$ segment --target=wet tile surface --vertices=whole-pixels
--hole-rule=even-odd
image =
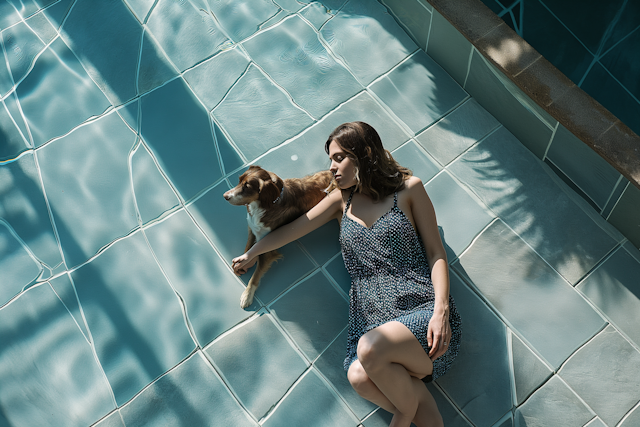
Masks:
[[[640,372],[640,338],[636,331],[640,253],[552,173],[533,153],[547,145],[532,145],[528,135],[550,139],[550,126],[525,120],[513,123],[509,103],[494,119],[477,101],[501,103],[504,90],[488,68],[476,67],[475,94],[462,89],[464,75],[449,76],[434,60],[450,52],[443,65],[469,57],[468,45],[452,37],[441,16],[420,1],[329,0],[309,3],[293,1],[225,1],[119,0],[95,5],[87,0],[0,2],[0,234],[0,426],[266,425],[385,426],[392,416],[357,395],[347,381],[343,366],[350,281],[338,245],[339,224],[335,220],[280,250],[284,257],[265,275],[250,308],[240,309],[240,296],[252,273],[236,278],[229,265],[243,251],[247,240],[246,207],[229,205],[222,196],[250,164],[256,163],[288,179],[329,168],[324,144],[331,131],[342,122],[361,120],[373,124],[396,159],[421,178],[433,203],[451,266],[451,288],[464,322],[461,352],[450,372],[429,386],[447,426],[636,425],[640,390],[625,372]],[[605,203],[613,178],[579,175],[575,182],[610,212],[614,226],[634,228],[636,188],[618,184],[619,203]],[[554,162],[574,152],[561,150],[549,156]],[[610,56],[605,65],[619,71],[621,65]],[[418,28],[417,21],[433,16],[432,24]],[[608,390],[607,399],[598,399],[599,389]],[[423,53],[428,41],[434,59]],[[407,27],[395,20],[407,16]]]

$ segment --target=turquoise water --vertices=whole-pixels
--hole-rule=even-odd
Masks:
[[[329,167],[322,145],[335,125],[358,119],[374,125],[397,160],[422,179],[434,204],[451,265],[451,289],[464,321],[462,352],[449,373],[430,386],[447,426],[636,425],[640,390],[635,373],[640,372],[639,297],[640,252],[558,178],[417,45],[388,10],[403,6],[430,20],[434,10],[423,2],[342,0],[307,3],[290,0],[260,1],[113,0],[5,1],[0,2],[1,55],[0,76],[0,426],[334,426],[385,426],[390,416],[354,394],[343,372],[349,282],[337,243],[338,224],[333,222],[282,249],[285,258],[267,273],[251,307],[241,310],[239,300],[248,278],[233,276],[229,261],[244,251],[247,228],[244,208],[231,206],[222,197],[249,164],[258,164],[287,179]]]

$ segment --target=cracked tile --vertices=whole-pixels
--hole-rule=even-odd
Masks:
[[[276,301],[269,307],[274,316],[284,327],[309,360],[313,360],[328,346],[347,324],[348,318],[348,303],[333,287],[320,271],[303,281]]]
[[[60,425],[78,427],[89,425],[115,408],[109,387],[95,359],[90,346],[71,316],[47,283],[30,289],[0,311],[0,404],[2,411],[0,419],[8,425]]]
[[[515,427],[545,427],[551,425],[560,425],[568,427],[582,427],[596,415],[588,408],[584,404],[566,385],[556,374],[543,387],[538,390],[522,405],[515,410]]]
[[[423,51],[419,50],[385,76],[371,84],[370,89],[410,128],[414,135],[419,133],[428,126],[434,123],[469,95],[434,61]]]
[[[2,38],[4,41],[4,47],[9,66],[11,70],[14,82],[18,83],[26,76],[35,59],[40,52],[44,50],[45,46],[38,36],[22,21],[16,25],[3,31]]]
[[[251,413],[258,419],[262,418],[285,394],[302,373],[307,369],[307,363],[291,345],[275,325],[269,314],[263,314],[245,323],[207,348],[205,352],[213,361],[231,388]]]
[[[12,162],[3,163],[0,167],[0,221],[4,222],[6,229],[2,232],[8,238],[7,232],[17,235],[18,241],[11,244],[25,245],[31,255],[35,257],[34,262],[44,268],[53,269],[62,262],[62,258],[47,207],[42,186],[33,154],[27,153]],[[44,279],[50,276],[51,272],[44,272]],[[17,265],[6,270],[11,272]],[[16,237],[11,237],[8,241],[13,241]]]
[[[375,79],[388,71],[417,49],[416,45],[381,4],[364,0],[351,0],[321,29],[321,35],[331,49],[349,68],[361,84],[368,85]]]
[[[116,114],[112,113],[87,125],[76,129],[68,135],[45,146],[36,152],[43,180],[67,266],[75,266],[85,261],[96,253],[101,248],[118,238],[127,234],[138,225],[136,215],[129,174],[128,157],[136,139],[135,135]]]
[[[154,382],[120,410],[123,419],[127,426],[160,426],[174,425],[208,426],[217,425],[243,427],[258,426],[249,416],[232,396],[226,386],[201,353],[197,352],[174,369]]]
[[[625,340],[613,327],[609,326],[591,341],[577,351],[563,366],[558,373],[568,384],[597,414],[607,425],[617,425],[624,416],[638,403],[640,394],[640,386],[634,373],[640,371],[640,353]]]
[[[273,80],[290,94],[295,102],[317,119],[323,116],[337,105],[345,101],[364,89],[347,70],[332,57],[320,41],[316,32],[305,22],[296,15],[243,43],[252,58]]]
[[[472,97],[434,125],[430,127],[416,137],[417,142],[421,145],[442,165],[447,165],[453,160],[501,124],[479,105]]]
[[[113,105],[121,105],[136,96],[136,74],[138,65],[140,45],[143,29],[123,1],[105,2],[95,2],[91,0],[77,0],[69,14],[62,28],[61,35],[69,47],[77,55],[87,72],[97,84]]]
[[[604,326],[605,322],[577,292],[556,272],[547,264],[521,239],[504,225],[503,221],[496,221],[482,233],[470,248],[454,263],[453,268],[475,286],[512,328],[538,351],[554,369],[558,368],[571,354],[589,340]],[[554,333],[548,334],[551,329]]]
[[[157,88],[177,76],[178,72],[165,55],[156,41],[145,31],[143,35],[143,39],[139,63],[137,71],[138,75],[137,80],[137,94],[144,94]]]
[[[640,331],[638,327],[640,323],[640,283],[638,279],[640,275],[640,261],[635,260],[627,251],[622,248],[617,251],[576,287],[597,307],[624,333],[640,347]]]
[[[610,251],[617,242],[598,224],[606,222],[601,218],[590,215],[565,192],[569,190],[549,175],[553,173],[504,128],[500,128],[485,140],[472,148],[446,168],[474,192],[485,204],[570,283],[574,284]]]
[[[226,131],[245,157],[250,160],[255,158],[300,132],[312,123],[313,119],[294,105],[288,97],[252,64],[247,73],[242,76],[229,92],[227,96],[212,112],[214,117]],[[251,116],[252,120],[247,122],[246,118]]]
[[[218,0],[207,2],[217,20],[229,35],[232,40],[236,42],[240,42],[257,32],[262,24],[278,12],[278,8],[272,1],[266,0],[251,1],[245,0]]]
[[[148,20],[147,25],[150,31],[179,71],[183,71],[224,49],[230,44],[230,40],[219,27],[212,15],[202,8],[197,8],[192,2],[167,0],[160,0],[154,8]]]
[[[408,143],[395,150],[392,154],[394,158],[399,164],[412,170],[413,174],[421,179],[425,183],[431,180],[441,169],[439,165],[411,139]]]
[[[79,124],[92,117],[102,114],[110,106],[110,102],[91,79],[73,53],[59,37],[39,56],[33,69],[17,87],[16,91],[33,137],[34,146],[38,147],[53,138],[67,134]],[[71,99],[75,102],[67,102]]]
[[[183,200],[188,200],[209,185],[213,184],[222,177],[222,173],[212,132],[212,125],[206,111],[181,78],[177,79],[141,98],[141,136],[152,151],[161,168],[179,192]],[[185,175],[184,170],[190,171]]]
[[[235,48],[221,53],[191,69],[184,73],[184,77],[194,92],[206,106],[209,111],[218,105],[227,93],[248,67],[250,61],[241,53],[239,48]]]
[[[511,333],[511,349],[513,361],[513,372],[517,405],[521,405],[532,393],[548,380],[553,373],[517,335]]]
[[[251,313],[240,308],[240,296],[244,289],[230,269],[218,255],[184,210],[182,210],[164,221],[145,230],[150,245],[159,263],[167,277],[184,302],[190,323],[201,347],[205,346],[221,334],[248,317]]]
[[[511,373],[507,337],[508,331],[506,326],[480,298],[461,281],[457,275],[451,273],[451,294],[455,299],[458,310],[462,317],[462,338],[460,351],[449,372],[436,380],[438,384],[469,419],[476,425],[491,426],[512,408]]]
[[[118,405],[124,404],[156,378],[174,366],[191,353],[195,347],[184,321],[184,314],[179,300],[160,270],[142,234],[139,232],[114,244],[89,263],[72,272],[71,276],[76,286],[77,294],[94,341],[96,354],[113,390]]]
[[[285,398],[281,404],[275,408],[273,413],[264,421],[263,426],[268,427],[277,427],[285,425],[304,425],[312,427],[350,427],[356,425],[358,421],[337,397],[326,385],[312,368]],[[313,395],[313,399],[308,398]]]

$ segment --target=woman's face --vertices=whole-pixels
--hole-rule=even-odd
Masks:
[[[334,174],[334,177],[340,189],[346,189],[356,185],[355,172],[355,164],[347,155],[334,139],[329,146],[329,156],[331,163],[329,170]]]

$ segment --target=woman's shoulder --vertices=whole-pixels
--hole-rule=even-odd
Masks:
[[[412,175],[405,180],[405,188],[410,189],[414,188],[417,186],[423,187],[423,183],[422,180],[418,177],[414,175]]]

